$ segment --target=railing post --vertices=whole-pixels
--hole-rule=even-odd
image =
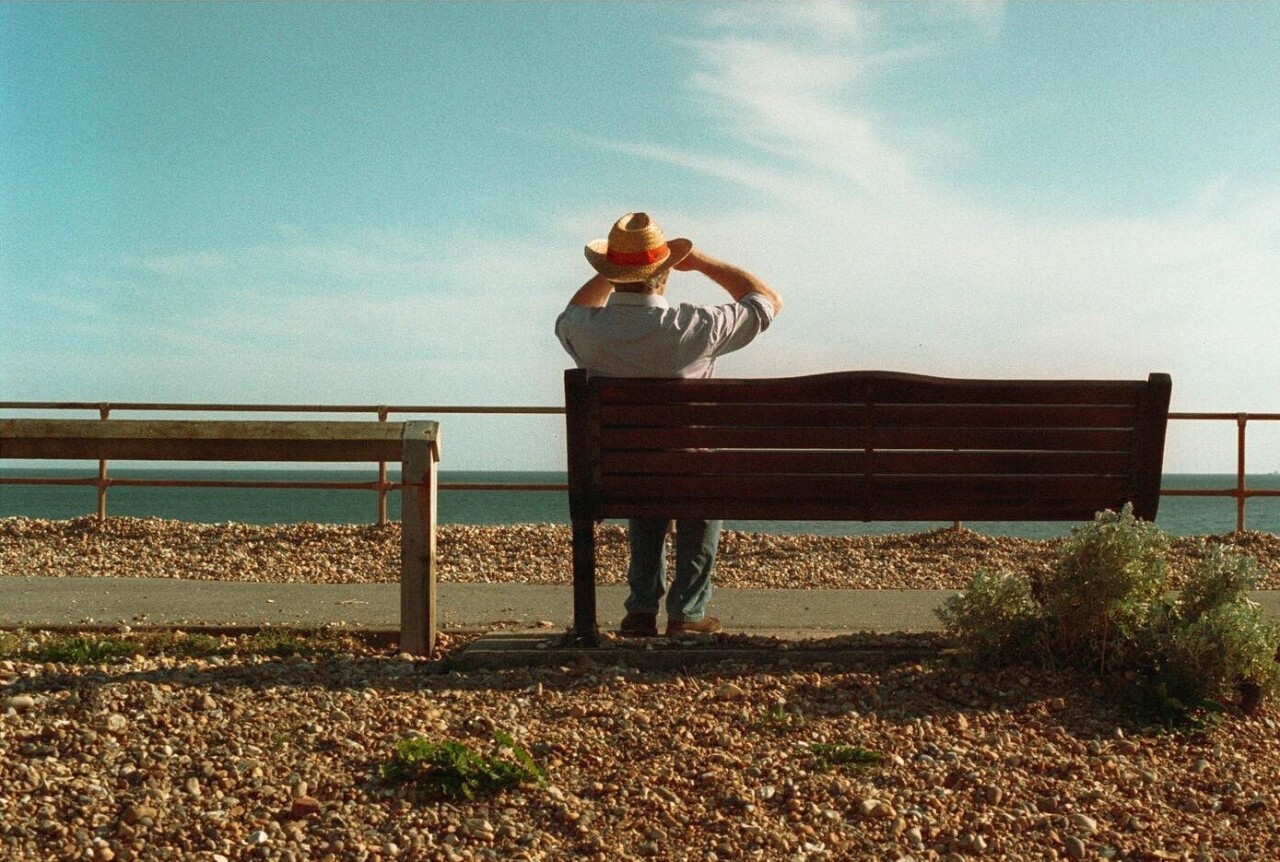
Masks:
[[[99,459],[98,467],[97,494],[97,520],[101,522],[105,521],[107,508],[108,470],[108,463],[106,459]],[[110,403],[101,403],[99,406],[100,420],[107,420],[110,413]]]
[[[1246,458],[1246,426],[1248,418],[1248,413],[1238,413],[1236,418],[1237,424],[1237,482],[1236,489],[1237,515],[1236,530],[1241,533],[1245,528],[1246,484],[1246,474],[1245,470]]]
[[[379,462],[377,499],[377,526],[384,526],[388,523],[387,500],[387,462]],[[380,422],[385,424],[388,420],[389,410],[388,406],[380,406],[378,410],[378,417]]]

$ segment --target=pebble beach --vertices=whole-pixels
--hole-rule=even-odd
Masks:
[[[0,574],[58,577],[138,577],[317,583],[395,582],[399,579],[400,525],[326,525],[307,523],[278,525],[204,524],[158,519],[84,517],[61,521],[15,518],[0,519]],[[714,574],[715,584],[732,587],[842,589],[963,589],[977,570],[985,568],[1032,573],[1050,565],[1063,539],[1038,540],[988,536],[972,531],[947,528],[918,533],[880,536],[769,535],[726,530],[722,536]],[[531,524],[497,526],[441,525],[437,528],[438,578],[442,581],[499,583],[571,584],[571,531],[565,525]],[[1280,589],[1280,535],[1260,532],[1242,532],[1205,537],[1173,539],[1170,557],[1170,584],[1178,586],[1188,566],[1204,553],[1203,544],[1227,544],[1255,557],[1265,573],[1258,587]],[[627,553],[624,527],[608,523],[597,528],[598,579],[602,583],[624,583]]]
[[[422,661],[343,633],[318,652],[270,649],[244,638],[208,638],[195,650],[183,634],[132,655],[76,661],[48,653],[54,635],[0,632],[0,858],[7,860],[325,860],[890,860],[1273,860],[1280,857],[1280,716],[1273,703],[1248,716],[1230,711],[1200,729],[1169,732],[1136,723],[1116,691],[1075,674],[1030,666],[974,673],[952,666],[937,636],[869,637],[838,664],[799,666],[781,649],[776,663],[721,663],[660,672],[582,659],[560,667],[458,672],[448,661],[467,636],[445,637],[439,654]],[[195,525],[149,519],[45,521],[0,519],[0,575],[165,577],[336,582],[395,580],[399,531],[397,527]],[[725,534],[716,582],[733,586],[961,588],[978,567],[1036,568],[1052,561],[1058,542],[1002,539],[948,530],[906,536],[810,537]],[[398,742],[411,737],[459,743],[509,759],[494,732],[506,734],[545,771],[545,779],[470,800],[441,798],[431,787],[390,782],[381,772]],[[567,527],[440,527],[440,579],[569,583]],[[1277,585],[1280,540],[1268,533],[1210,537],[1241,547],[1261,560],[1271,589]],[[602,528],[602,580],[620,581],[624,551],[621,529]],[[1179,539],[1170,560],[1176,577],[1203,548]],[[118,638],[142,645],[146,636],[134,632]]]

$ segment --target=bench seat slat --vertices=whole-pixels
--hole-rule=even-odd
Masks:
[[[720,500],[730,503],[743,498],[811,502],[825,501],[838,502],[867,497],[873,510],[881,501],[896,503],[909,499],[922,500],[938,495],[977,500],[1004,499],[1024,500],[1044,498],[1099,499],[1123,495],[1129,488],[1128,477],[1038,475],[1017,477],[907,475],[874,477],[870,482],[860,476],[800,475],[748,476],[732,475],[708,476],[632,476],[607,476],[600,481],[600,500],[607,504],[621,500],[650,498]]]
[[[660,502],[651,500],[602,503],[598,510],[601,518],[689,518],[776,521],[941,521],[1068,521],[1085,522],[1091,520],[1098,508],[1098,501],[1049,500],[1025,501],[967,501],[962,510],[946,499],[934,498],[892,504],[884,503],[877,507],[873,517],[865,517],[861,509],[852,505],[846,509],[826,504],[792,500],[784,501],[745,500],[732,502],[676,500]],[[1123,506],[1125,499],[1117,498],[1101,507],[1117,510]]]
[[[820,427],[767,428],[703,427],[656,428],[601,428],[599,438],[601,453],[623,450],[643,451],[700,448],[759,450],[779,449],[788,450],[948,449],[1042,451],[1095,451],[1126,452],[1132,450],[1133,432],[1116,429],[925,428],[885,428],[872,431],[862,428]]]
[[[1135,404],[1080,407],[1060,405],[957,405],[882,404],[869,409],[866,405],[831,404],[728,404],[686,403],[681,404],[603,405],[600,412],[602,427],[725,426],[757,427],[820,426],[864,427],[870,423],[876,427],[1012,427],[1133,428],[1139,418]]]
[[[918,473],[998,475],[1034,473],[1079,474],[1126,474],[1131,459],[1127,452],[922,452],[877,451],[868,456],[864,451],[782,451],[688,450],[680,451],[607,452],[601,454],[599,465],[602,475],[649,474],[686,475],[708,472],[758,474],[786,473],[827,474],[866,474],[869,461],[875,474]]]

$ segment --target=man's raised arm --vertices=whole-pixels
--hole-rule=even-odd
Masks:
[[[781,297],[754,275],[738,267],[705,254],[695,247],[684,260],[675,265],[675,269],[683,271],[697,271],[706,276],[726,290],[737,302],[748,294],[754,292],[765,296],[773,306],[775,315],[782,309]]]
[[[601,275],[596,275],[586,282],[570,299],[569,305],[589,307],[604,307],[613,289],[613,285]]]

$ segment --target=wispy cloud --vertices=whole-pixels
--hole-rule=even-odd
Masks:
[[[787,33],[807,38],[823,38],[842,42],[863,39],[873,27],[877,14],[871,6],[831,0],[820,0],[820,2],[801,2],[736,4],[720,7],[709,5],[703,15],[703,23],[707,28],[722,31]]]
[[[919,182],[905,153],[888,142],[870,115],[847,108],[856,101],[860,80],[872,66],[907,61],[927,55],[933,49],[925,47],[884,51],[851,49],[847,46],[797,38],[742,37],[730,34],[686,41],[699,63],[688,84],[706,113],[719,119],[724,130],[748,146],[767,154],[771,160],[786,159],[796,169],[815,170],[852,182],[850,191],[883,200],[919,196]]]
[[[690,213],[695,242],[704,239],[768,276],[791,300],[766,349],[745,352],[737,367],[751,374],[801,373],[843,367],[890,367],[927,373],[984,376],[1141,376],[1154,369],[1175,373],[1175,406],[1270,405],[1280,399],[1280,387],[1273,375],[1274,335],[1280,324],[1273,286],[1280,282],[1280,187],[1246,188],[1231,177],[1189,182],[1181,204],[1139,216],[1021,210],[970,199],[929,179],[908,142],[862,97],[867,74],[885,74],[944,52],[955,28],[998,39],[1004,4],[974,2],[934,10],[909,37],[891,32],[894,22],[862,7],[822,4],[728,22],[717,12],[707,15],[705,31],[682,41],[696,62],[686,79],[686,92],[732,144],[712,151],[628,141],[595,142],[621,153],[665,163],[770,196],[747,211]],[[960,140],[953,149],[961,153],[978,143]]]

